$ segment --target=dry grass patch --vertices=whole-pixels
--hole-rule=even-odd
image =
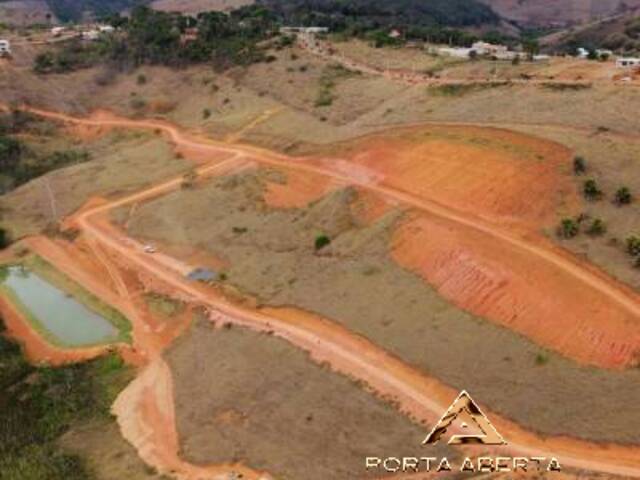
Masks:
[[[195,323],[191,330],[181,338],[166,356],[173,373],[177,424],[182,454],[188,461],[204,464],[238,461],[257,470],[265,470],[278,479],[341,480],[349,478],[366,478],[365,456],[423,456],[421,443],[429,428],[416,425],[382,400],[365,391],[361,385],[312,362],[304,352],[278,338],[238,328],[214,328],[204,321]],[[439,445],[428,452],[435,457],[447,451],[447,446]]]

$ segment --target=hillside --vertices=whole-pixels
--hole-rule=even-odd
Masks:
[[[621,54],[635,54],[640,51],[640,15],[630,15],[617,16],[598,22],[554,34],[544,39],[542,43],[557,51],[572,52],[578,47],[591,48],[589,49],[604,48],[609,49]]]
[[[228,11],[246,5],[253,3],[253,0],[155,0],[149,5],[154,9],[163,11],[180,12],[184,14],[195,15],[201,12],[210,11]]]
[[[45,0],[11,0],[9,1],[0,1],[0,22],[15,25],[21,25],[39,23],[45,23],[49,17],[53,18],[51,10]]]
[[[518,23],[524,26],[564,26],[581,23],[622,13],[631,9],[640,9],[640,0],[479,0],[494,9],[498,14],[507,19]]]

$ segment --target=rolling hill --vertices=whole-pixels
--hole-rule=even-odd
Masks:
[[[523,26],[543,27],[550,26],[563,27],[588,22],[600,18],[607,17],[631,11],[635,9],[640,10],[640,0],[480,0],[504,18],[515,22]]]

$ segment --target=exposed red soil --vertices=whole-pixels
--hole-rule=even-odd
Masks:
[[[632,363],[640,348],[640,321],[627,310],[612,302],[601,292],[590,289],[570,276],[510,245],[503,245],[497,248],[494,240],[478,232],[423,213],[416,213],[393,234],[392,255],[398,263],[418,273],[444,297],[458,306],[521,333],[535,342],[553,349],[581,362],[610,368],[623,367]]]
[[[571,168],[572,154],[567,148],[555,143],[504,130],[473,127],[441,127],[432,126],[420,129],[404,129],[405,135],[386,135],[367,136],[343,146],[344,152],[338,145],[336,155],[349,160],[349,176],[356,174],[356,170],[368,172],[373,182],[409,193],[496,222],[513,222],[535,228],[554,220],[557,207],[562,204],[567,209],[578,209],[579,203],[574,184],[566,173]],[[335,168],[336,159],[330,157],[317,159],[318,163],[329,168]]]
[[[249,156],[257,162],[319,174],[355,185],[420,211],[418,218],[435,217],[442,225],[439,230],[448,241],[477,237],[478,250],[473,252],[471,264],[489,265],[501,258],[497,271],[509,276],[507,280],[517,286],[516,278],[537,262],[546,266],[534,271],[535,277],[554,287],[560,281],[562,288],[552,293],[568,297],[560,303],[547,302],[545,308],[553,308],[553,319],[563,315],[566,307],[577,308],[586,296],[594,296],[594,308],[626,311],[633,321],[616,323],[613,332],[608,331],[608,323],[590,312],[583,325],[616,336],[616,344],[636,335],[640,305],[637,295],[580,260],[569,256],[541,240],[533,230],[523,236],[524,225],[537,225],[546,219],[545,211],[523,202],[506,209],[500,203],[500,196],[494,192],[477,201],[461,187],[437,197],[438,190],[419,190],[422,184],[402,175],[402,170],[418,168],[401,162],[390,169],[380,156],[364,153],[358,160],[326,159],[304,162],[250,147],[232,147],[182,135],[178,129],[160,122],[126,120],[108,117],[107,124],[143,128],[163,129],[175,143],[206,151],[234,154],[231,159],[200,168],[203,175],[217,172],[240,156]],[[326,361],[337,370],[362,380],[379,393],[395,398],[402,408],[416,419],[432,422],[450,403],[456,394],[437,380],[423,375],[362,338],[327,320],[292,310],[257,310],[231,303],[209,288],[186,282],[176,261],[166,256],[146,255],[99,220],[99,215],[113,208],[149,199],[178,188],[182,181],[178,178],[115,201],[83,211],[72,219],[72,223],[105,250],[107,262],[116,258],[140,277],[164,282],[191,299],[196,304],[207,306],[214,318],[273,333],[310,352],[316,360]],[[623,475],[640,476],[640,454],[637,447],[609,445],[604,446],[562,437],[541,438],[491,413],[490,408],[484,408],[504,435],[510,439],[510,449],[513,453],[561,457],[565,465]],[[152,420],[144,424],[151,430],[128,428],[125,419],[120,423],[126,436],[138,447],[150,439],[156,439],[150,448],[170,453],[157,460],[161,471],[177,467],[163,463],[178,455],[166,427],[159,424],[172,418],[165,402],[165,415],[160,416],[162,401],[156,396],[156,405],[142,408],[136,398],[167,394],[163,392],[144,390],[143,394],[132,395],[125,412]],[[499,177],[503,164],[497,160],[491,162],[494,176],[484,174],[483,184],[476,184],[472,179],[460,180],[459,185],[472,186],[480,191],[492,183],[523,186],[530,203],[538,199],[539,191],[518,183],[513,170],[508,177]],[[137,333],[144,330],[147,321],[132,311],[136,344],[156,360],[159,353],[151,342],[142,342],[146,337]],[[540,176],[542,184],[553,188],[553,168],[531,171],[527,178],[531,181]],[[611,352],[591,348],[594,364],[611,366]],[[446,250],[435,235],[429,240],[436,255],[446,256]],[[415,268],[421,268],[424,258],[419,255],[406,259]],[[527,221],[513,229],[511,215],[521,216]],[[48,116],[81,123],[85,121],[39,111]],[[501,322],[502,309],[487,309],[497,316],[491,320]],[[437,161],[430,169],[434,177],[445,165],[435,168]],[[448,171],[452,184],[458,186],[454,172]],[[188,473],[188,465],[182,478],[199,478]],[[418,151],[413,157],[424,160],[423,151]],[[483,204],[488,213],[481,212],[477,203]],[[104,120],[92,120],[88,124],[101,124]],[[448,198],[455,207],[444,206]],[[529,305],[539,298],[526,298]],[[405,241],[411,243],[416,230]],[[455,199],[462,195],[468,204]],[[568,354],[583,355],[579,349]],[[442,185],[437,179],[431,188]],[[529,290],[524,290],[517,295],[527,295]],[[408,251],[420,250],[414,245]],[[572,297],[581,291],[583,296]],[[449,228],[449,237],[443,234]]]
[[[248,480],[270,480],[270,476],[256,472],[241,465],[232,463],[226,464],[203,466],[192,465],[180,459],[178,453],[180,449],[176,427],[172,378],[170,369],[164,360],[158,356],[147,366],[117,399],[112,410],[117,416],[121,428],[137,450],[142,460],[151,465],[158,466],[160,472],[176,475],[180,479],[208,480],[229,478],[228,473],[233,472]]]
[[[320,175],[311,175],[298,171],[284,168],[278,170],[283,172],[286,176],[286,182],[282,183],[271,181],[267,181],[267,187],[264,198],[268,205],[277,208],[299,208],[307,206],[309,203],[322,197],[330,191],[340,187],[339,182]]]

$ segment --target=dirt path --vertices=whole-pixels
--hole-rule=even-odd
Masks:
[[[297,312],[257,311],[235,305],[199,286],[186,281],[180,271],[176,271],[168,258],[146,254],[126,240],[116,235],[104,225],[105,219],[99,215],[113,208],[148,199],[178,188],[182,181],[178,178],[121,199],[81,211],[70,220],[109,251],[119,255],[135,268],[160,279],[197,302],[210,308],[213,316],[256,329],[270,331],[311,352],[315,358],[327,360],[336,370],[363,380],[378,392],[392,395],[405,411],[417,418],[432,422],[449,404],[455,393],[437,381],[412,369],[374,345],[331,322]],[[256,161],[320,174],[351,183],[492,236],[497,242],[506,242],[570,274],[578,280],[602,293],[637,317],[640,316],[640,304],[636,296],[602,275],[557,252],[548,249],[480,220],[411,194],[333,172],[327,169],[255,148],[225,145],[184,135],[175,127],[162,122],[119,119],[107,115],[87,121],[49,112],[31,110],[36,113],[60,120],[93,125],[161,129],[178,145],[218,153],[222,152],[233,154],[233,158],[199,168],[199,175],[218,173],[246,154]],[[564,465],[615,474],[640,477],[640,448],[611,445],[603,446],[560,437],[541,438],[489,413],[509,442],[509,449],[518,454],[560,457]],[[139,402],[129,406],[135,411],[139,411]],[[171,471],[175,466],[162,465],[163,469]],[[153,428],[163,428],[156,422],[151,422]],[[152,434],[138,432],[138,436]],[[133,395],[128,391],[122,395]]]

